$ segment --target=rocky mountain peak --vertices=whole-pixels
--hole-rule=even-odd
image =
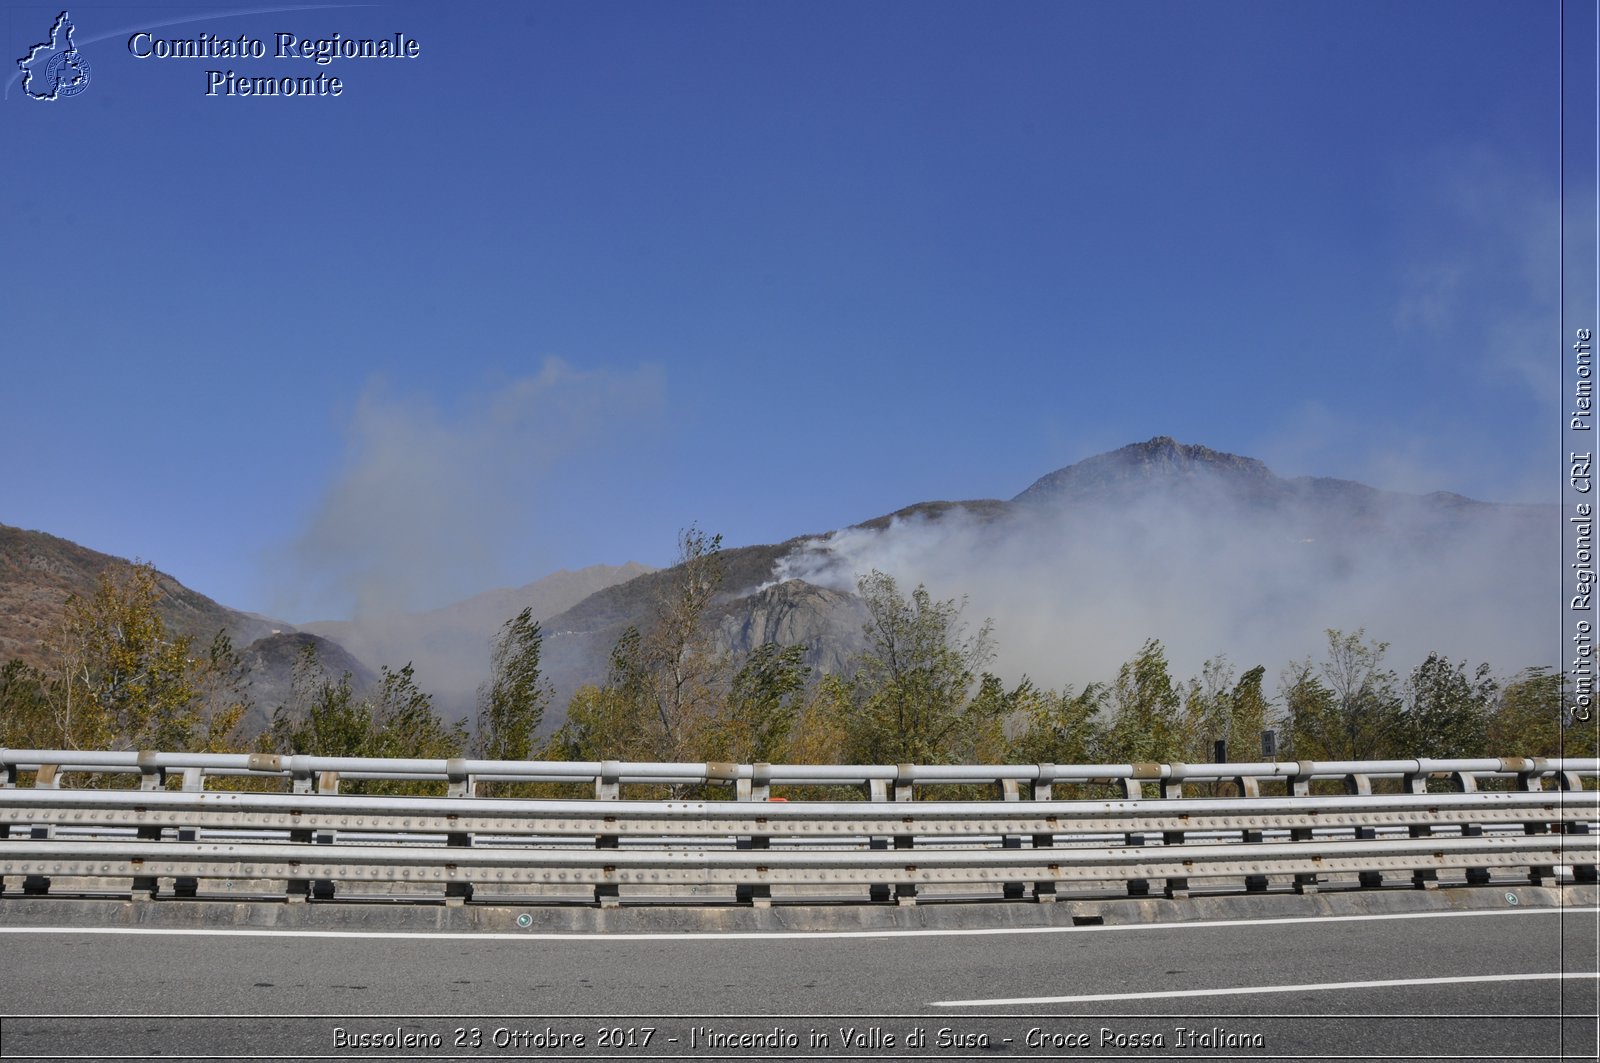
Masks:
[[[1252,494],[1276,489],[1283,483],[1261,460],[1219,451],[1201,445],[1180,443],[1169,436],[1161,436],[1091,457],[1041,477],[1012,500],[1018,503],[1051,502],[1069,496],[1096,495],[1163,484],[1168,485],[1203,480],[1228,485]]]

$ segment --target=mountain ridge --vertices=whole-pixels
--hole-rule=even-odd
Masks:
[[[1081,460],[1040,477],[1013,498],[915,503],[834,531],[723,551],[726,576],[710,618],[724,647],[736,655],[752,648],[760,633],[775,630],[811,637],[806,660],[817,670],[836,671],[867,644],[860,628],[866,617],[854,583],[867,569],[907,561],[900,574],[917,571],[915,559],[930,538],[945,537],[975,554],[1017,551],[1019,541],[1047,556],[1055,541],[1082,538],[1089,560],[1072,571],[1093,581],[1094,554],[1128,549],[1173,550],[1161,541],[1163,530],[1177,533],[1183,564],[1169,563],[1168,578],[1193,580],[1193,572],[1227,550],[1235,518],[1253,525],[1248,535],[1267,536],[1259,556],[1304,569],[1303,581],[1334,583],[1362,570],[1363,554],[1394,554],[1396,566],[1426,566],[1411,531],[1422,526],[1445,547],[1489,519],[1513,526],[1514,538],[1548,517],[1555,508],[1483,502],[1451,492],[1405,494],[1333,477],[1279,477],[1263,461],[1159,436]],[[647,627],[654,602],[673,578],[674,568],[612,587],[550,619],[546,626],[547,656],[559,693],[603,678],[608,651],[627,626]],[[1260,601],[1277,608],[1288,595],[1253,587]],[[1027,582],[1030,559],[1023,555],[1012,568]],[[931,574],[952,575],[952,565],[932,565]],[[1098,529],[1098,523],[1131,525],[1124,531]],[[950,593],[943,585],[932,590],[940,598]],[[1138,570],[1127,581],[1137,587]]]
[[[43,640],[50,628],[65,615],[67,597],[93,595],[103,573],[132,562],[48,533],[0,524],[0,619],[0,661],[17,658],[36,666],[44,664]],[[219,631],[225,631],[238,647],[294,626],[273,619],[231,609],[186,586],[168,574],[157,570],[158,585],[164,597],[156,607],[169,629],[206,643]]]
[[[910,587],[926,578],[936,596],[973,594],[979,607],[1020,600],[1024,637],[1049,647],[1049,624],[1063,624],[1073,646],[1121,646],[1085,630],[1057,599],[1130,614],[1125,626],[1171,625],[1158,601],[1141,605],[1129,591],[1146,581],[1167,581],[1178,588],[1210,580],[1225,599],[1210,608],[1228,610],[1236,598],[1265,616],[1329,585],[1345,588],[1324,626],[1336,626],[1344,613],[1382,618],[1396,607],[1384,594],[1437,563],[1437,552],[1472,544],[1471,565],[1440,569],[1440,581],[1479,580],[1503,559],[1531,557],[1530,529],[1541,528],[1555,506],[1483,502],[1449,491],[1406,495],[1335,477],[1280,476],[1258,459],[1160,436],[1080,460],[1039,477],[1011,498],[918,502],[833,531],[721,550],[724,581],[707,617],[721,645],[736,656],[771,638],[807,644],[807,662],[820,671],[838,671],[865,645],[855,579],[874,567],[890,569]],[[545,669],[558,690],[550,722],[558,722],[568,696],[583,683],[603,681],[612,647],[628,626],[646,629],[675,572],[631,563],[558,572],[517,588],[496,588],[425,613],[391,617],[363,635],[357,621],[323,621],[295,626],[230,610],[164,576],[164,614],[175,629],[209,638],[207,623],[229,627],[242,647],[273,634],[301,632],[329,639],[369,672],[410,662],[444,715],[465,715],[486,672],[489,642],[502,623],[528,604],[545,630]],[[0,659],[10,658],[56,616],[36,599],[92,590],[95,573],[117,560],[49,535],[0,526],[0,614],[26,621],[0,623]],[[1246,615],[1233,626],[1256,634],[1264,621]],[[1492,550],[1476,549],[1482,530],[1493,526]],[[259,685],[276,690],[281,675]]]

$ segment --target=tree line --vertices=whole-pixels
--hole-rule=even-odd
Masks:
[[[1291,662],[1270,679],[1263,664],[1240,671],[1225,657],[1210,658],[1194,678],[1175,677],[1162,642],[1151,638],[1107,681],[1047,690],[1026,678],[1009,685],[989,670],[996,655],[992,622],[969,628],[960,601],[935,599],[922,585],[908,590],[877,570],[859,579],[867,647],[840,673],[817,674],[805,664],[804,646],[767,644],[735,657],[714,640],[711,612],[722,581],[721,538],[692,527],[680,535],[678,561],[643,628],[629,627],[614,645],[605,680],[578,689],[553,731],[543,727],[554,694],[541,669],[542,631],[527,609],[506,622],[495,639],[473,726],[441,719],[410,667],[383,668],[373,690],[357,696],[351,676],[329,677],[309,652],[297,663],[290,694],[254,734],[240,726],[250,706],[241,659],[224,634],[203,645],[166,627],[157,608],[161,592],[154,568],[141,564],[103,574],[93,595],[73,596],[44,642],[49,662],[41,668],[13,660],[0,667],[0,744],[12,748],[146,749],[428,758],[845,763],[1105,763],[1231,760],[1596,755],[1596,733],[1560,672],[1535,666],[1508,676],[1434,653],[1403,674],[1388,664],[1387,645],[1357,632],[1329,630],[1323,655]]]

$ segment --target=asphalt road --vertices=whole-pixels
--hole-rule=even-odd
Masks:
[[[534,1059],[699,1057],[720,1059],[927,1058],[1594,1059],[1597,1046],[1597,920],[1595,910],[1522,909],[1478,913],[989,931],[771,935],[321,934],[313,932],[159,931],[0,927],[0,1059],[193,1057]]]

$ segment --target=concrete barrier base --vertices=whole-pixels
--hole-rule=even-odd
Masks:
[[[407,933],[772,933],[925,931],[1147,925],[1207,921],[1382,915],[1447,911],[1489,911],[1522,908],[1593,908],[1600,904],[1600,886],[1567,884],[1550,886],[1498,885],[1417,890],[1408,887],[1212,895],[1194,894],[1186,898],[1138,897],[1061,898],[1051,905],[1012,900],[925,900],[913,906],[884,903],[792,903],[761,907],[698,903],[645,903],[613,908],[586,904],[515,903],[507,899],[466,903],[339,900],[295,903],[227,898],[132,900],[117,898],[0,896],[0,924],[15,927],[84,927],[214,930],[348,931]]]

